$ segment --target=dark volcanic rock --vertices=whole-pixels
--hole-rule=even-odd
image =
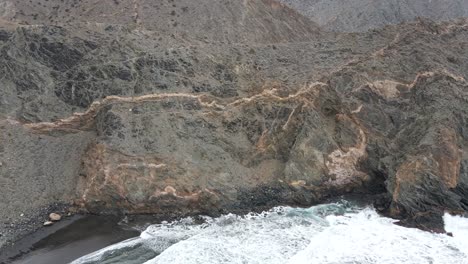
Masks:
[[[84,158],[86,178],[82,187],[82,202],[84,206],[92,204],[92,211],[107,208],[142,213],[179,210],[199,211],[205,213],[215,209],[254,205],[237,198],[243,193],[250,193],[256,200],[257,192],[277,201],[270,204],[293,203],[294,192],[310,192],[309,205],[331,189],[352,188],[368,178],[352,167],[364,153],[364,135],[358,131],[342,136],[349,141],[356,141],[358,146],[351,145],[348,151],[335,150],[341,143],[341,138],[335,139],[328,133],[327,128],[343,123],[353,129],[359,129],[344,112],[339,118],[329,114],[323,105],[321,93],[327,93],[325,86],[317,84],[290,96],[281,97],[269,91],[249,98],[243,98],[228,104],[217,103],[215,98],[180,94],[139,97],[128,100],[116,98],[114,102],[101,105],[95,119],[99,143],[90,147]],[[340,157],[331,156],[330,161],[318,153],[330,153]],[[346,170],[347,175],[338,175],[340,170]],[[138,113],[133,113],[134,107],[138,107]],[[40,127],[41,131],[50,128]]]
[[[441,215],[445,212],[462,213],[468,209],[467,113],[468,29],[466,20],[438,24],[427,20],[361,33],[326,33],[295,11],[273,1],[200,1],[175,1],[152,6],[153,1],[119,1],[116,5],[101,1],[49,1],[32,9],[28,1],[2,1],[0,41],[1,72],[0,111],[0,220],[17,221],[21,212],[43,207],[56,202],[73,203],[92,213],[112,213],[209,214],[239,209],[260,208],[284,204],[307,206],[337,195],[352,193],[381,193],[375,207],[390,216],[401,219],[401,224],[437,231],[443,230]],[[149,16],[155,9],[166,15]]]
[[[466,158],[465,150],[466,138],[463,134],[466,124],[467,100],[466,66],[462,64],[452,65],[448,60],[453,56],[460,58],[464,56],[464,51],[458,50],[459,38],[454,36],[462,32],[457,25],[438,25],[422,21],[417,26],[400,35],[386,48],[374,54],[369,58],[353,64],[344,68],[330,79],[330,83],[358,108],[356,115],[359,122],[365,126],[370,143],[366,168],[376,175],[385,175],[392,202],[388,212],[390,216],[406,218],[407,224],[412,218],[417,224],[421,218],[432,219],[426,215],[436,215],[440,218],[444,211],[461,212],[466,208],[464,195],[466,186],[461,165]],[[431,56],[421,54],[430,50],[440,50]],[[441,38],[446,43],[437,48]]]

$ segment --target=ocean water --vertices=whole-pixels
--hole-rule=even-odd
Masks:
[[[444,218],[446,230],[453,233],[453,237],[442,234],[435,234],[415,229],[402,227],[394,224],[395,220],[379,216],[373,208],[355,206],[347,201],[320,205],[305,209],[300,208],[280,207],[258,214],[253,213],[242,216],[229,214],[216,218],[205,217],[201,223],[191,218],[185,218],[178,221],[149,226],[139,237],[124,241],[75,260],[72,264],[117,263],[134,264],[138,263],[155,264],[187,264],[191,263],[210,264],[232,263],[247,264],[299,264],[303,263],[350,264],[362,264],[373,263],[392,264],[399,263],[468,264],[468,218],[446,215]]]

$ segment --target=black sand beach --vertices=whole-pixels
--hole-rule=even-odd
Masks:
[[[140,235],[138,231],[129,227],[125,227],[118,224],[120,218],[114,217],[84,216],[74,216],[56,224],[51,227],[43,228],[36,232],[22,239],[0,253],[0,263],[25,264],[47,264],[52,263],[57,264],[68,263],[79,257],[120,241]]]

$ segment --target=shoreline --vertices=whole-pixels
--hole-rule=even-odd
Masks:
[[[1,247],[0,260],[0,264],[30,263],[39,264],[37,259],[33,262],[25,262],[32,258],[43,257],[47,258],[47,254],[56,251],[66,251],[70,255],[76,254],[79,257],[95,251],[108,245],[122,241],[133,236],[138,236],[147,226],[165,221],[173,221],[182,218],[191,216],[195,218],[205,214],[181,215],[182,214],[164,215],[157,215],[153,214],[141,215],[107,215],[78,214],[70,216],[67,216],[52,226],[46,227],[42,227],[42,222],[38,222],[33,230],[27,234],[15,233],[12,238],[18,238]],[[325,199],[319,203],[308,205],[312,206],[320,204],[331,203],[341,200],[346,200],[361,204],[372,204],[379,195],[365,195],[352,194]],[[222,214],[231,213],[241,215],[251,212],[260,212],[265,211],[277,206],[287,206],[307,208],[309,206],[287,205],[279,204],[275,206],[259,206],[251,208],[240,208],[228,210],[224,212],[217,212],[210,216],[216,217]],[[94,245],[91,247],[82,244],[85,240]],[[76,249],[68,248],[72,243]],[[46,259],[45,263],[49,263],[50,259]],[[117,233],[116,237],[112,233]],[[64,208],[62,212],[67,211]]]
[[[49,227],[42,227],[31,233],[22,237],[11,245],[3,247],[0,256],[0,264],[44,264],[49,263],[60,264],[57,259],[65,263],[108,246],[139,235],[144,230],[150,225],[160,223],[164,221],[172,221],[190,216],[196,218],[205,214],[179,215],[180,214],[166,215],[104,215],[78,214],[67,217],[60,221]],[[217,212],[210,216],[215,217],[224,214],[230,213],[242,215],[252,212],[258,213],[269,210],[274,207],[279,206],[289,206],[299,208],[304,208],[321,204],[333,203],[344,200],[354,203],[361,206],[374,206],[376,202],[382,195],[362,194],[349,194],[325,199],[319,203],[308,205],[310,206],[286,205],[279,204],[275,206],[231,209],[221,213]],[[385,214],[381,213],[379,214],[385,217]]]
[[[9,242],[1,248],[0,261],[1,264],[5,263],[9,263],[13,260],[18,259],[27,254],[32,250],[34,244],[38,243],[49,236],[60,230],[66,228],[73,223],[85,217],[84,215],[76,215],[65,218],[59,222],[54,223],[54,225],[48,227],[38,228],[34,231],[13,241],[14,242]]]
[[[28,263],[33,264],[52,263],[56,264],[67,263],[77,258],[109,245],[122,241],[129,238],[138,236],[140,232],[133,228],[120,225],[121,218],[116,216],[75,215],[54,224],[53,226],[41,228],[34,232],[22,238],[9,247],[5,247],[0,255],[0,264],[24,264]]]
[[[0,212],[0,251],[3,252],[8,248],[12,247],[21,240],[26,237],[43,229],[44,222],[48,220],[48,215],[51,213],[60,213],[63,217],[62,221],[56,223],[54,226],[60,226],[70,221],[67,220],[72,219],[73,215],[69,216],[71,206],[68,203],[61,202],[57,203],[54,203],[44,206],[33,208],[21,213],[24,210],[19,210],[20,213],[15,214]],[[55,229],[53,226],[48,229]]]

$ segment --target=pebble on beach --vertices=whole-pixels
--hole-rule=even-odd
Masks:
[[[52,221],[57,222],[55,221],[60,221],[61,219],[61,215],[56,213],[52,213],[49,215],[49,219]]]

